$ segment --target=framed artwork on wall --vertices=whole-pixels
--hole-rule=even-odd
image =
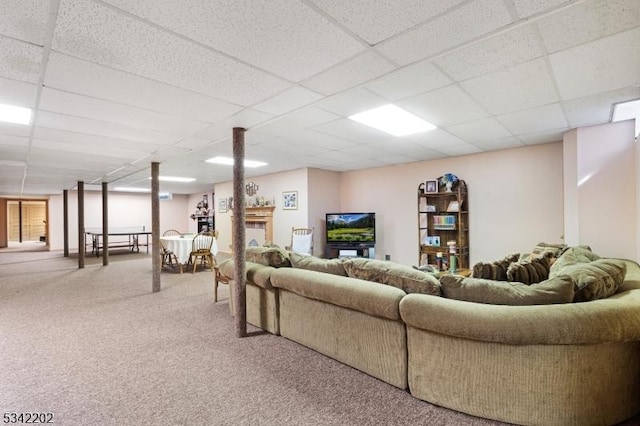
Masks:
[[[287,191],[283,192],[283,209],[286,210],[294,210],[298,208],[298,192],[296,191]]]
[[[226,213],[228,208],[227,207],[227,198],[220,198],[218,201],[218,212],[221,213]]]

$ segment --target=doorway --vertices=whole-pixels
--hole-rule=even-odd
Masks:
[[[47,225],[48,207],[47,201],[39,200],[8,200],[7,205],[7,232],[9,246],[23,245],[38,246],[48,246],[48,229]]]

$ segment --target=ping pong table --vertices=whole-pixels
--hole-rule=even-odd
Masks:
[[[146,247],[147,254],[149,251],[149,236],[153,232],[146,230],[145,226],[132,227],[114,228],[108,230],[108,249],[117,248],[126,248],[133,252],[139,252],[141,245]],[[85,247],[91,246],[91,253],[99,258],[101,250],[104,250],[104,236],[102,228],[85,228]],[[145,236],[145,241],[141,244],[140,237]],[[91,242],[87,242],[89,237]],[[113,235],[114,239],[111,238]]]

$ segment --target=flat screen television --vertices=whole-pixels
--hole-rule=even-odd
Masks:
[[[375,213],[326,213],[326,244],[351,245],[362,245],[373,246],[375,243]]]

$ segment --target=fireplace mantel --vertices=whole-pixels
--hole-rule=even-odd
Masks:
[[[275,206],[257,206],[255,207],[245,207],[245,227],[251,227],[255,224],[264,224],[265,238],[265,242],[271,243],[273,240],[273,213],[275,209]],[[231,217],[232,221],[232,232],[235,225],[233,212]]]

